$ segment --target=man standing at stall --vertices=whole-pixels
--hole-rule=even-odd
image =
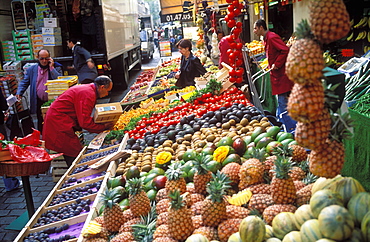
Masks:
[[[44,84],[49,80],[57,79],[57,77],[62,75],[62,71],[61,64],[54,62],[50,55],[49,51],[45,49],[40,49],[37,54],[38,64],[32,66],[28,68],[25,75],[23,80],[19,84],[16,95],[19,100],[30,85],[30,114],[37,114],[37,129],[42,133],[43,123],[43,118],[41,110],[41,105],[48,101],[48,93],[46,92],[47,88]]]
[[[94,109],[97,98],[102,98],[108,95],[109,91],[111,91],[113,84],[110,78],[106,76],[100,76],[95,79],[94,83],[74,86],[70,88],[58,97],[51,105],[46,115],[43,133],[46,148],[63,154],[67,165],[70,166],[82,149],[79,139],[75,133],[77,131],[84,129],[92,133],[99,133],[105,130],[112,128],[113,123],[96,124],[91,116],[93,109]]]
[[[263,36],[263,43],[265,47],[266,56],[268,60],[269,67],[271,70],[270,74],[270,78],[272,89],[272,94],[277,96],[278,100],[278,104],[276,116],[278,117],[279,121],[284,124],[287,132],[291,132],[295,130],[296,122],[288,114],[287,110],[287,106],[288,98],[294,84],[287,76],[285,72],[285,65],[289,49],[287,46],[277,34],[268,30],[266,23],[263,19],[258,19],[254,24],[254,32],[258,37]]]

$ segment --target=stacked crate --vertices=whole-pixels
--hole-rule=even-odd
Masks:
[[[58,182],[61,177],[65,174],[68,169],[67,163],[65,161],[64,156],[60,156],[52,160],[51,165],[52,174],[53,182]],[[52,151],[51,151],[50,153],[57,153]]]
[[[54,57],[63,56],[63,49],[62,42],[61,29],[59,26],[59,19],[55,18],[45,18],[44,21],[44,27],[42,28],[42,32],[44,48],[49,50],[50,54]]]
[[[12,31],[13,36],[13,40],[15,45],[16,59],[21,61],[24,60],[32,60],[33,58],[32,44],[30,31],[29,30],[25,30],[23,31]]]
[[[77,84],[78,77],[76,76],[60,76],[62,77],[58,77],[58,79],[54,80],[48,80],[45,85],[47,86],[48,100],[52,100],[55,99],[65,91],[72,86],[76,84]]]
[[[33,55],[36,57],[38,55],[38,51],[44,48],[43,42],[43,38],[42,34],[33,34],[32,36],[31,34],[32,49]]]
[[[14,43],[14,42],[10,40],[8,41],[2,41],[2,51],[3,53],[4,61],[15,61],[16,59],[16,55]]]

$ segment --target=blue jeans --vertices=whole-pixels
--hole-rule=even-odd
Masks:
[[[288,114],[287,109],[288,97],[290,93],[291,92],[285,92],[287,93],[279,94],[277,95],[278,99],[277,116],[278,120],[282,123],[284,124],[284,128],[286,132],[291,132],[295,130],[296,124],[297,122],[291,118]]]
[[[5,186],[6,191],[11,191],[19,187],[20,183],[18,179],[15,177],[6,177],[8,178],[3,177],[3,181]]]

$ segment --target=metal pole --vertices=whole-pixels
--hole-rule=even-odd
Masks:
[[[29,176],[22,176],[23,188],[25,196],[27,208],[29,218],[31,219],[31,218],[35,212],[33,200],[32,193],[30,185]]]

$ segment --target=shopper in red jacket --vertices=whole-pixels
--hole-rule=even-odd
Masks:
[[[72,87],[59,96],[51,105],[46,114],[42,137],[45,141],[46,148],[64,154],[64,157],[68,166],[70,166],[82,149],[79,139],[75,133],[78,130],[84,129],[92,133],[99,133],[107,129],[112,128],[113,123],[95,124],[91,115],[96,103],[97,98],[101,98],[107,96],[109,92],[112,88],[113,84],[110,78],[106,76],[100,76],[95,79],[94,83],[79,85]]]
[[[272,89],[272,94],[277,95],[278,101],[278,106],[276,115],[280,121],[285,125],[286,131],[290,132],[295,130],[296,122],[288,115],[286,107],[287,107],[288,98],[293,86],[293,82],[288,78],[285,72],[285,65],[289,49],[279,36],[275,33],[267,30],[266,22],[262,19],[258,19],[254,24],[254,32],[258,37],[263,36],[263,43],[265,47],[266,56],[268,60],[269,66],[271,70],[270,74],[270,78]]]

